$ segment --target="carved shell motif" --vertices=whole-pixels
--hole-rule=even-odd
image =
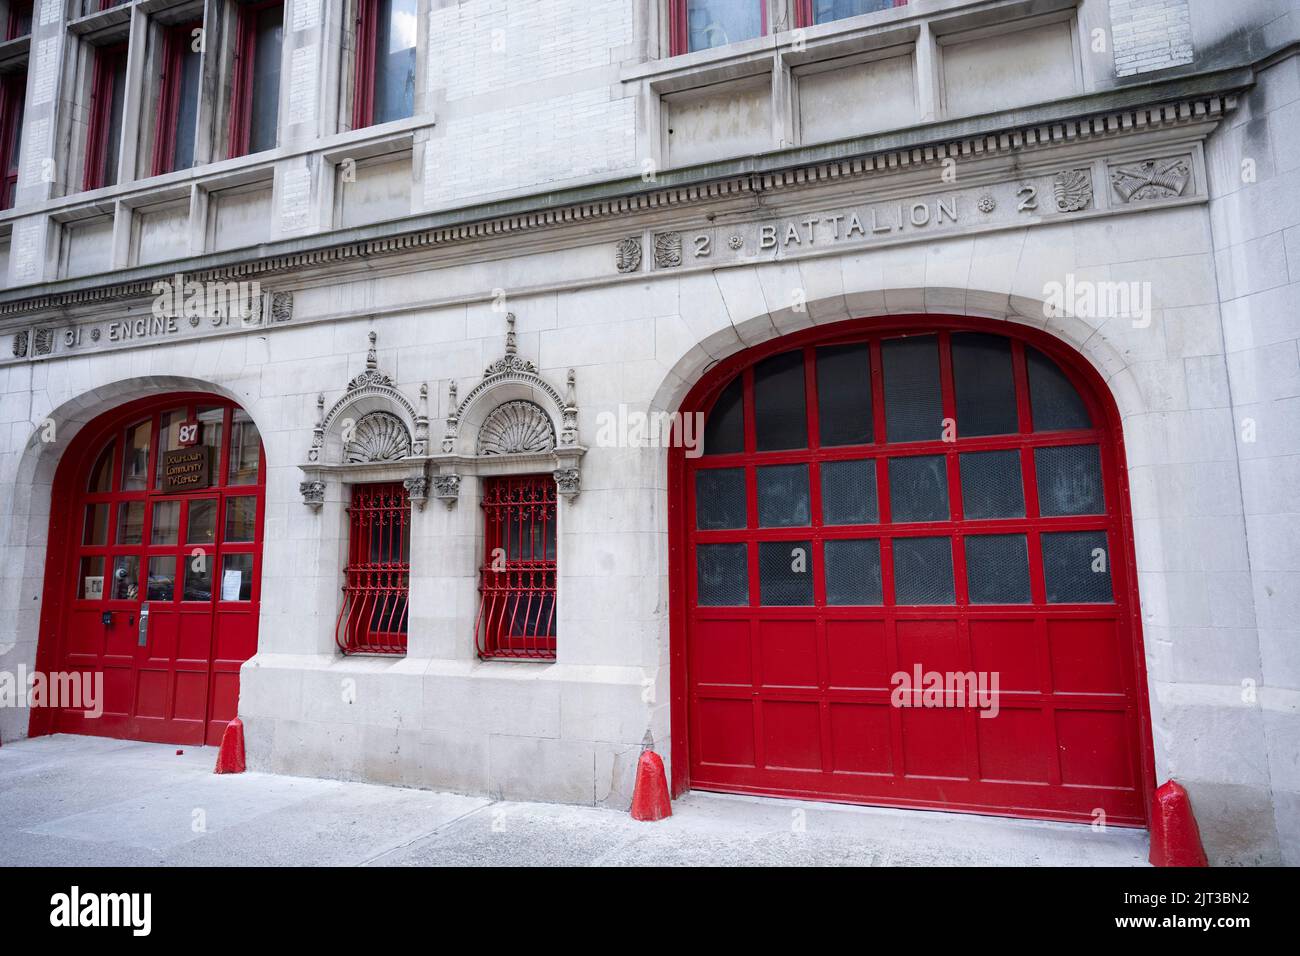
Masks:
[[[386,412],[371,412],[360,419],[355,426],[351,440],[346,443],[344,449],[344,461],[350,464],[401,460],[409,455],[411,446],[409,434],[403,422],[394,415]]]
[[[1054,194],[1058,211],[1071,212],[1087,209],[1091,204],[1093,196],[1092,173],[1086,169],[1074,169],[1060,172],[1056,177],[1054,183]]]
[[[491,412],[480,428],[478,446],[480,455],[499,455],[549,451],[554,449],[556,442],[554,428],[548,415],[532,402],[517,400],[504,403]]]

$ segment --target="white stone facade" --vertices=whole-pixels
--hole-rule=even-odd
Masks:
[[[208,391],[238,402],[259,424],[267,458],[266,519],[258,654],[242,668],[240,706],[253,767],[522,798],[626,807],[643,739],[671,760],[668,455],[661,447],[602,447],[595,432],[602,413],[675,411],[712,363],[791,331],[876,316],[968,315],[1043,329],[1070,345],[1104,377],[1123,420],[1157,784],[1173,777],[1188,788],[1213,862],[1300,864],[1300,335],[1294,304],[1300,283],[1300,12],[1262,0],[1239,5],[1229,24],[1201,3],[919,1],[881,13],[791,32],[793,5],[773,2],[768,36],[669,59],[666,5],[644,0],[422,1],[416,116],[367,131],[340,128],[347,94],[336,3],[299,32],[287,10],[285,56],[308,45],[323,52],[311,120],[290,114],[285,80],[278,150],[78,194],[70,178],[42,181],[39,161],[83,125],[67,59],[50,100],[30,81],[17,207],[0,215],[9,251],[0,307],[0,670],[34,666],[39,641],[51,484],[62,450],[86,421],[129,400],[169,390]],[[334,645],[346,532],[344,480],[326,474],[323,507],[306,508],[300,489],[322,393],[328,407],[366,367],[367,334],[377,334],[377,365],[412,402],[427,385],[431,442],[441,439],[452,385],[463,399],[503,353],[512,312],[519,354],[560,394],[574,369],[582,491],[559,505],[558,661],[547,665],[478,660],[472,641],[482,541],[475,474],[464,475],[456,502],[413,510],[408,654],[398,659],[343,657]],[[148,312],[151,282],[177,272],[258,278],[268,296],[292,293],[291,318],[220,327],[112,343],[107,323]],[[1202,76],[1175,43],[1164,63],[1139,58],[1138,7],[1190,8],[1189,46],[1218,57],[1243,21],[1270,38],[1266,48],[1242,47],[1230,72]],[[1150,297],[1149,319],[1048,314],[1048,289],[1066,283],[1137,283]],[[913,111],[884,123],[864,106],[861,66],[901,56]],[[849,214],[921,202],[927,221],[891,234],[851,233]],[[180,209],[170,253],[142,257],[153,202]],[[834,103],[846,119],[839,142],[805,140],[814,105]],[[37,15],[29,76],[73,34]],[[211,197],[234,187],[252,191],[247,217],[217,222]],[[956,64],[1013,110],[995,115],[956,87]],[[999,42],[1015,43],[1033,69],[1008,74],[995,59]],[[28,712],[0,708],[0,741],[27,734]],[[1054,191],[1076,169],[1089,185],[1080,207]],[[341,164],[379,158],[373,178],[338,179]],[[681,262],[655,255],[656,235],[681,236]],[[1091,50],[1088,38],[1114,18],[1114,50]],[[1154,168],[1175,184],[1131,191]],[[640,243],[637,264],[616,257],[626,239]],[[102,230],[77,237],[72,225],[103,220]]]

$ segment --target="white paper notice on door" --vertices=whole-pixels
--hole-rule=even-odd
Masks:
[[[223,572],[221,594],[221,601],[239,601],[242,581],[242,569],[225,569]]]

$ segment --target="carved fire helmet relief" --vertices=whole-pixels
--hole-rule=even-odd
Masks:
[[[537,405],[529,401],[518,400],[507,402],[499,406],[490,413],[479,430],[478,455],[497,455],[546,452],[553,450],[556,445],[554,428],[549,416]]]
[[[350,440],[345,442],[343,458],[345,464],[396,461],[409,456],[411,452],[411,440],[405,426],[397,416],[386,412],[377,411],[366,414],[356,423]]]

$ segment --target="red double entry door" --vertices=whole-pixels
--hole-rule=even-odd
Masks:
[[[1143,826],[1152,775],[1122,447],[1116,413],[1094,373],[1046,335],[1005,333],[1006,326],[917,316],[894,328],[850,323],[773,342],[723,363],[687,400],[686,411],[705,415],[700,455],[674,450],[675,562],[678,628],[674,633],[674,774],[677,787]]]
[[[133,403],[98,418],[79,433],[60,464],[54,487],[38,669],[76,677],[80,696],[50,702],[59,706],[33,709],[31,733],[65,732],[187,744],[218,744],[225,727],[237,714],[240,665],[255,653],[257,642],[265,479],[262,446],[256,425],[243,409],[214,395],[184,394]]]

